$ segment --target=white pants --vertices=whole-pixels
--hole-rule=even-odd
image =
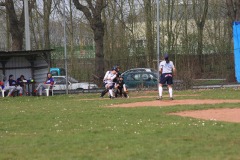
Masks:
[[[13,91],[14,92],[16,90],[20,91],[19,92],[19,95],[20,93],[21,95],[23,90],[21,86],[16,86],[18,87],[14,86],[7,86],[3,89],[7,91],[8,89],[9,91],[8,95],[11,95]]]
[[[39,90],[39,95],[42,95],[42,91],[45,89],[50,87],[51,85],[52,84],[48,84],[40,83],[36,89],[38,92]]]

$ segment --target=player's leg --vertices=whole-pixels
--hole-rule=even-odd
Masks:
[[[106,83],[104,83],[105,90],[102,91],[100,97],[103,98],[104,96],[109,90]]]
[[[129,98],[128,93],[128,91],[126,85],[124,83],[123,88],[123,94],[125,98]]]
[[[170,100],[173,100],[173,87],[172,89],[173,79],[171,75],[169,78],[168,76],[167,85],[168,83],[168,88]]]
[[[119,87],[119,96],[122,97],[123,91],[123,87]]]
[[[19,91],[19,96],[22,96],[23,90],[24,89],[20,86],[17,86],[16,89],[17,90]]]
[[[110,85],[109,90],[110,98],[114,98],[113,92],[114,84],[112,85]]]
[[[120,92],[119,91],[119,87],[117,87],[115,93],[115,97],[117,98]]]
[[[172,85],[168,85],[169,94],[170,100],[173,100],[173,92]]]
[[[159,98],[158,96],[157,100],[162,100],[162,96],[163,88],[161,83],[159,83],[159,91],[158,89],[159,93]]]
[[[36,93],[40,88],[40,86],[41,88],[44,83],[39,83],[37,87],[34,91]]]
[[[159,98],[158,96],[157,100],[162,100],[163,86],[164,83],[165,85],[166,81],[165,74],[162,74],[160,77],[159,88],[158,87],[159,94]]]
[[[14,86],[9,86],[9,91],[8,96],[14,96],[11,94],[15,91],[16,87]]]

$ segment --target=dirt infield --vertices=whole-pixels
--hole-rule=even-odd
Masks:
[[[174,115],[190,117],[202,119],[209,120],[218,121],[235,122],[240,123],[240,108],[236,108],[232,109],[228,108],[223,108],[225,109],[211,109],[205,110],[191,111],[187,111],[175,113],[170,114],[170,115]]]
[[[236,122],[240,123],[240,108],[235,108],[237,109],[212,109],[197,111],[187,111],[175,113],[171,114],[174,115],[185,116],[190,117],[209,120],[223,121],[232,122]],[[165,107],[179,105],[187,105],[206,104],[212,104],[231,103],[240,103],[240,100],[224,100],[220,99],[216,100],[208,99],[202,100],[192,99],[188,99],[186,100],[168,100],[156,101],[158,100],[153,101],[139,102],[134,103],[120,104],[108,106],[109,107],[122,107],[126,108],[133,107],[155,106],[156,107]]]

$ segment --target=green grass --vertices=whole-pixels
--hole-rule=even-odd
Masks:
[[[193,80],[193,85],[197,85],[195,86],[202,85],[222,85],[226,83],[226,80],[224,79],[211,79],[213,80],[205,79],[207,80],[201,79],[203,80]]]
[[[184,106],[158,107],[122,108],[108,108],[104,107],[112,104],[154,100],[154,97],[134,98],[137,96],[157,96],[157,92],[151,93],[145,92],[130,93],[131,98],[127,99],[99,99],[97,94],[61,95],[50,97],[26,97],[0,98],[0,160],[10,159],[27,160],[67,160],[71,159],[84,160],[161,160],[174,160],[178,159],[204,160],[240,159],[240,138],[239,133],[240,127],[240,123],[233,123],[210,121],[170,115],[166,113],[188,110],[195,110],[211,108],[239,108],[239,104],[194,105]],[[239,99],[240,91],[235,89],[216,89],[214,90],[203,90],[174,92],[177,99]],[[191,97],[185,95],[196,95]]]

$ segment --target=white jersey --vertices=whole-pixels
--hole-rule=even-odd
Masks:
[[[170,63],[166,63],[166,61],[162,61],[161,63],[160,61],[159,70],[162,69],[162,74],[167,73],[172,73],[174,68],[175,68],[173,62],[171,61],[168,62]]]
[[[103,81],[105,82],[103,83],[112,84],[113,83],[113,79],[115,79],[117,75],[112,73],[111,71],[107,71],[105,75]]]

